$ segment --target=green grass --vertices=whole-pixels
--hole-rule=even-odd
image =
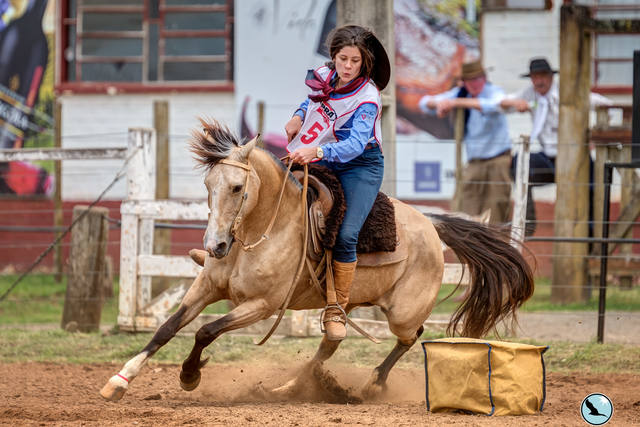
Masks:
[[[33,274],[26,277],[11,291],[6,300],[0,302],[0,324],[28,324],[57,323],[61,322],[66,290],[66,277],[60,282],[56,282],[53,275],[47,274]],[[115,325],[118,312],[118,281],[117,277],[114,281],[114,297],[105,300],[101,315],[101,324]],[[17,275],[0,275],[0,293],[4,293],[18,277]],[[227,312],[226,302],[222,301],[206,308],[204,313],[222,313]]]
[[[0,324],[23,324],[56,323],[61,322],[66,290],[66,276],[60,282],[56,282],[53,275],[47,274],[34,274],[26,277],[11,291],[6,300],[0,302]],[[117,297],[106,300],[101,313],[101,323],[115,323],[118,309]],[[18,275],[2,275],[0,279],[0,291],[4,292],[17,279]],[[114,281],[114,291],[117,295],[118,288],[117,281]]]
[[[597,287],[592,289],[591,296],[588,302],[563,304],[554,304],[550,302],[551,294],[551,283],[550,279],[544,278],[536,278],[536,288],[533,296],[523,307],[523,311],[597,311],[599,291]],[[629,290],[624,290],[612,284],[608,284],[606,295],[606,309],[614,311],[640,311],[640,287],[637,286]]]
[[[597,311],[599,290],[596,288],[592,290],[591,297],[588,302],[580,302],[565,304],[555,304],[550,301],[551,297],[551,281],[547,278],[536,278],[534,295],[523,305],[522,310],[528,312],[553,311]],[[629,290],[622,290],[617,286],[609,284],[607,289],[606,298],[606,310],[617,311],[640,311],[640,287],[637,286]],[[459,304],[453,299],[464,291],[463,287],[459,288],[453,296],[446,301],[442,301],[447,296],[455,287],[455,285],[444,284],[438,295],[438,301],[441,301],[434,309],[432,313],[451,313]]]
[[[26,278],[9,295],[7,300],[0,302],[0,362],[32,361],[74,363],[124,362],[139,352],[152,337],[149,333],[118,333],[116,327],[110,333],[69,333],[51,326],[41,327],[34,324],[58,324],[61,320],[65,296],[66,282],[57,283],[51,274],[34,274]],[[554,342],[545,355],[548,370],[556,372],[627,372],[640,374],[640,347],[610,344]],[[319,342],[319,338],[271,338],[263,347],[253,345],[253,338],[234,335],[223,335],[204,351],[215,363],[247,362],[259,357],[275,360],[305,360],[313,355]],[[376,366],[391,350],[396,341],[389,339],[377,346],[361,338],[350,338],[342,344],[333,361],[361,366]],[[597,292],[593,294],[592,301],[586,304],[554,305],[549,303],[550,287],[548,281],[538,280],[535,296],[524,306],[526,311],[549,310],[596,310]],[[176,337],[153,358],[160,363],[180,363],[189,352],[193,343],[193,337],[181,335]],[[640,290],[636,288],[627,292],[612,287],[608,291],[607,310],[640,310]],[[423,368],[423,353],[417,344],[398,364],[404,368]],[[102,311],[102,325],[115,325],[117,314],[117,296],[106,301]],[[459,304],[450,299],[436,306],[435,313],[449,313]],[[0,276],[0,292],[4,292],[18,276],[15,275]],[[222,301],[207,308],[207,313],[222,313],[227,311],[226,301]],[[454,285],[444,285],[439,294],[439,299],[443,298],[453,289]],[[424,333],[423,339],[440,338],[442,334]],[[544,343],[521,341],[539,345]],[[114,291],[118,289],[116,280]]]
[[[138,353],[152,337],[150,333],[129,334],[125,333],[70,333],[60,330],[40,330],[29,328],[0,329],[0,362],[7,363],[32,361],[66,363],[123,363]],[[577,372],[586,373],[625,373],[640,374],[640,347],[610,344],[554,342],[544,356],[547,371],[563,373]],[[294,362],[307,360],[312,357],[319,343],[320,338],[285,338],[273,337],[263,346],[254,346],[253,337],[233,335],[223,335],[211,344],[204,352],[204,357],[210,357],[213,363],[251,363],[257,360],[289,361]],[[377,366],[393,348],[395,341],[388,339],[377,345],[361,338],[350,338],[343,342],[331,362],[367,367]],[[153,357],[154,363],[181,363],[189,353],[194,341],[192,336],[179,335],[174,338]],[[422,369],[424,361],[421,347],[417,343],[398,363],[399,368]],[[438,338],[442,335],[425,333],[421,339]],[[537,345],[544,345],[538,342],[514,340]]]
[[[56,282],[53,275],[47,274],[35,274],[25,277],[9,295],[5,301],[0,302],[0,324],[22,324],[59,323],[62,317],[66,288],[66,277],[61,283]],[[537,278],[534,296],[523,306],[522,311],[596,311],[598,306],[598,293],[597,289],[593,291],[590,301],[585,303],[555,304],[550,303],[551,288],[549,279]],[[615,286],[610,286],[607,291],[607,310],[626,311],[640,311],[640,287],[635,287],[630,290],[622,290]],[[438,303],[434,308],[433,313],[440,314],[452,313],[460,304],[453,299],[463,292],[464,288],[458,289],[454,295],[446,300],[443,299],[454,289],[456,285],[443,285],[438,295]],[[116,296],[105,301],[101,316],[101,323],[107,325],[115,325],[118,311],[118,282],[117,277],[114,281],[114,292]],[[220,301],[206,308],[204,313],[224,313],[228,311],[227,301]],[[0,293],[4,293],[18,276],[14,275],[0,275]]]

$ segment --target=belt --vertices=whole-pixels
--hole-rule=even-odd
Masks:
[[[492,160],[497,158],[508,154],[510,155],[511,151],[512,150],[508,149],[494,156],[486,158],[475,158],[468,161],[470,162],[476,162]]]
[[[366,150],[374,148],[378,146],[379,145],[375,142],[371,143],[372,142],[368,143],[367,144],[364,149]]]

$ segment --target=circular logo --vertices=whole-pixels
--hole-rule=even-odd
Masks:
[[[613,406],[611,400],[606,395],[599,393],[594,393],[589,395],[582,401],[581,408],[581,414],[583,419],[588,423],[592,425],[602,425],[608,422],[611,418],[613,414]]]

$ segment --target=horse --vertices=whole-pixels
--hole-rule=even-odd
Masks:
[[[223,299],[231,300],[236,306],[222,317],[201,327],[196,333],[193,348],[182,364],[179,380],[183,390],[192,391],[199,385],[202,369],[208,359],[201,360],[202,351],[223,333],[248,326],[271,316],[280,309],[302,310],[323,308],[327,302],[318,288],[310,285],[310,273],[297,274],[303,249],[304,225],[300,214],[303,189],[300,183],[274,154],[255,146],[258,138],[243,143],[226,127],[213,120],[201,120],[204,129],[194,130],[190,148],[200,165],[206,168],[205,186],[208,192],[209,216],[203,242],[206,255],[204,266],[183,298],[176,312],[159,327],[148,344],[105,384],[100,393],[106,400],[119,401],[147,361],[181,329],[195,318],[208,305]],[[495,329],[497,323],[508,318],[515,319],[516,311],[532,294],[534,287],[532,270],[522,255],[498,229],[454,216],[440,215],[426,216],[398,200],[390,198],[394,207],[398,239],[407,247],[407,256],[397,262],[380,265],[358,265],[346,313],[360,306],[378,306],[385,315],[390,331],[397,337],[396,345],[380,365],[376,367],[362,390],[364,398],[376,397],[384,390],[389,372],[404,353],[410,349],[423,333],[423,325],[435,305],[444,271],[444,260],[441,241],[452,249],[469,270],[470,288],[449,322],[448,333],[477,338]],[[340,341],[329,341],[324,335],[314,357],[299,375],[278,390],[291,390],[301,383],[304,373],[321,373],[323,364],[338,348]],[[290,303],[283,307],[289,293]]]

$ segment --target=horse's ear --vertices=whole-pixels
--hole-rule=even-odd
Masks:
[[[257,135],[241,147],[240,152],[240,156],[245,159],[249,157],[250,152],[255,148],[259,137],[260,139],[260,134]]]

